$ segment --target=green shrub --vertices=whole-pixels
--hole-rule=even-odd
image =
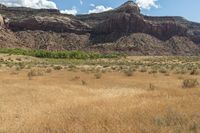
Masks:
[[[124,56],[124,55],[118,53],[102,54],[90,52],[74,51],[54,51],[38,50],[34,50],[22,49],[16,48],[18,49],[10,49],[2,48],[1,50],[0,48],[0,53],[3,53],[11,55],[24,55],[37,57],[42,58],[52,58],[59,59],[57,58],[66,59],[90,59],[107,58],[116,58]]]
[[[20,62],[19,65],[20,69],[23,69],[27,66],[25,64]]]

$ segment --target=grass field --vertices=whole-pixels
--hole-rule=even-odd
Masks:
[[[25,56],[0,54],[0,133],[200,133],[200,88],[199,84],[200,80],[200,57],[130,57],[118,59],[71,60],[67,59],[42,59]]]

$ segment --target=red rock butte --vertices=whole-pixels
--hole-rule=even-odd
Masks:
[[[34,49],[57,50],[77,50],[105,52],[116,52],[125,53],[131,55],[200,55],[200,24],[186,20],[182,17],[176,16],[166,16],[160,17],[152,16],[148,16],[141,14],[140,9],[133,1],[128,1],[115,9],[100,13],[80,15],[75,16],[71,15],[61,14],[59,10],[51,9],[34,9],[23,7],[7,7],[3,5],[0,5],[0,12],[3,17],[3,22],[1,19],[1,28],[6,19],[6,29],[0,31],[0,47],[9,48],[29,48]]]

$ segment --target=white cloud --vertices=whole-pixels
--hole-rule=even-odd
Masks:
[[[145,9],[150,9],[152,7],[158,8],[159,7],[156,3],[157,0],[136,0],[136,3],[138,3],[139,7]]]
[[[111,7],[105,7],[102,5],[98,5],[100,6],[95,6],[95,8],[91,10],[88,11],[89,14],[94,13],[98,13],[110,10],[114,9]],[[91,6],[92,6],[92,5],[91,4]],[[94,6],[94,5],[93,4],[93,6]]]
[[[43,8],[48,9],[57,9],[57,8],[56,4],[52,1],[48,0],[0,0],[0,3],[5,5],[7,6],[22,7],[27,7],[39,9]],[[68,9],[64,10],[59,11],[64,14],[70,14],[75,15],[77,14],[77,10],[74,6],[72,9],[66,10]]]
[[[91,3],[90,5],[91,7],[95,7],[95,4]]]
[[[80,0],[80,4],[83,5],[83,0]]]
[[[71,8],[73,9],[66,10],[68,9],[64,10],[59,11],[64,14],[69,14],[76,15],[78,11],[77,11],[76,7]]]
[[[51,1],[47,0],[0,0],[0,3],[5,5],[7,6],[11,6],[24,7],[37,8],[35,9],[44,8],[53,9],[57,9],[57,7],[55,3]]]

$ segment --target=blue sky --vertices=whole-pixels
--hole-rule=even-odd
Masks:
[[[145,14],[157,16],[182,16],[190,20],[200,22],[200,0],[157,0],[155,3],[160,6],[158,8],[152,7],[149,9],[142,9],[142,12]],[[70,9],[75,6],[79,14],[82,13],[88,13],[88,10],[90,10],[94,8],[95,7],[90,6],[91,3],[96,5],[102,5],[106,7],[110,7],[115,8],[128,0],[83,0],[83,4],[81,6],[80,1],[81,0],[54,0],[55,3],[57,3],[58,8],[63,9]]]
[[[63,13],[80,14],[99,12],[112,9],[117,7],[127,1],[128,0],[50,0],[0,0],[0,3],[2,3],[8,6],[23,6],[35,8],[56,8],[60,9]],[[182,16],[189,20],[193,21],[200,22],[200,0],[134,0],[139,3],[143,13],[147,15],[158,16]]]

